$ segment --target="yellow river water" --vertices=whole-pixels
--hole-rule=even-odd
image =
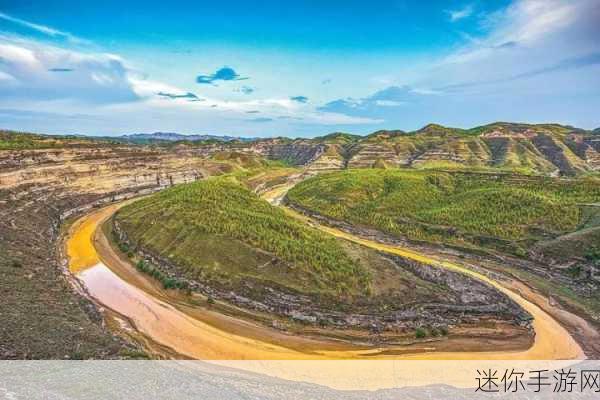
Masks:
[[[460,386],[472,385],[474,368],[502,364],[501,360],[561,360],[575,360],[585,358],[582,349],[565,329],[543,310],[514,291],[480,273],[449,262],[437,260],[410,250],[363,239],[330,227],[318,226],[326,233],[382,251],[459,272],[488,283],[507,295],[532,315],[535,338],[531,348],[520,351],[451,352],[426,352],[396,355],[382,355],[375,349],[318,349],[312,344],[307,352],[297,346],[287,347],[284,340],[262,340],[255,335],[251,337],[244,335],[245,329],[243,323],[231,324],[229,330],[210,324],[169,300],[120,277],[100,256],[95,245],[96,230],[121,206],[116,204],[95,211],[83,217],[72,226],[66,244],[70,270],[84,283],[91,296],[104,306],[128,318],[136,329],[146,337],[189,358],[199,359],[289,379],[313,382],[343,389],[396,387],[405,384],[445,383]],[[455,360],[443,361],[417,362],[413,360]],[[293,217],[307,219],[288,210]],[[477,366],[466,360],[480,360]]]

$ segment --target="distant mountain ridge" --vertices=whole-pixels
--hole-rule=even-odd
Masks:
[[[143,133],[127,134],[115,137],[117,138],[132,141],[187,141],[220,141],[224,142],[237,141],[247,142],[257,140],[257,138],[247,138],[234,136],[203,134],[202,135],[194,134],[189,135],[172,132],[155,132],[153,133]]]
[[[294,138],[285,137],[263,138],[247,138],[224,135],[185,135],[168,132],[143,133],[110,137],[98,137],[48,136],[6,131],[0,131],[0,149],[19,149],[70,146],[83,146],[92,142],[108,144],[165,145],[177,144],[183,146],[192,146],[205,155],[228,151],[256,154],[274,160],[281,160],[292,165],[302,166],[315,171],[351,168],[392,168],[490,170],[557,176],[573,176],[600,171],[600,129],[586,130],[566,125],[496,122],[468,129],[447,127],[437,124],[429,124],[418,130],[407,132],[400,130],[380,130],[364,136],[338,132],[312,138]]]

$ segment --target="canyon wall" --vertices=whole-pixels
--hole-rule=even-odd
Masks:
[[[132,353],[131,346],[112,336],[102,324],[102,319],[93,306],[76,292],[64,273],[66,266],[61,263],[60,239],[66,218],[79,214],[92,207],[124,197],[154,191],[178,183],[192,181],[220,171],[223,166],[206,160],[207,149],[165,149],[146,147],[120,146],[97,146],[38,150],[14,151],[0,151],[0,298],[0,359],[120,358]]]

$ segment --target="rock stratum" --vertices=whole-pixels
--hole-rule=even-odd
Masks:
[[[571,176],[600,169],[600,138],[596,133],[565,126],[550,124],[537,125],[497,123],[466,130],[450,128],[432,124],[414,132],[392,131],[381,130],[365,137],[359,137],[343,134],[334,134],[310,140],[297,140],[285,143],[276,138],[272,143],[250,146],[249,150],[258,152],[264,155],[277,158],[287,158],[294,163],[318,170],[327,169],[387,167],[440,168],[493,168],[518,172],[562,176]],[[295,152],[300,151],[300,158]]]
[[[189,136],[187,140],[170,140],[152,139],[151,146],[144,142],[139,146],[168,149],[170,153],[207,155],[223,151],[236,151],[253,154],[318,171],[351,168],[390,168],[388,167],[496,169],[512,172],[558,176],[572,176],[600,169],[600,138],[598,130],[590,131],[558,124],[524,124],[500,122],[468,129],[450,128],[435,124],[430,124],[416,131],[406,132],[399,130],[381,130],[366,136],[353,135],[339,132],[311,139],[270,138],[262,139],[239,139],[224,136],[222,140],[193,140],[201,135]],[[67,142],[47,136],[31,135],[20,142],[18,146],[2,143],[5,137],[10,140],[11,131],[0,131],[0,149],[20,149],[70,146],[75,147],[97,146],[99,142],[104,146],[121,146],[124,150],[131,142],[127,136],[112,138],[96,138],[96,142],[82,137],[72,138]],[[18,153],[11,156],[4,155],[0,161],[0,168],[26,165],[35,159],[35,153]],[[52,155],[40,156],[48,158],[56,157]],[[98,150],[99,159],[103,150]],[[177,134],[175,138],[186,137]]]
[[[60,242],[62,229],[72,216],[78,215],[96,206],[119,199],[160,190],[164,187],[201,178],[209,174],[220,173],[225,164],[207,162],[198,148],[192,151],[143,147],[105,145],[86,142],[59,148],[0,151],[0,295],[3,299],[0,303],[0,359],[114,358],[129,354],[133,350],[108,332],[95,308],[76,291],[66,277]]]

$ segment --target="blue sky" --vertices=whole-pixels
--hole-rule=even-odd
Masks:
[[[273,1],[251,2],[51,1],[37,2],[0,1],[0,127],[49,133],[114,134],[141,132],[168,131],[255,136],[313,136],[336,131],[368,133],[378,129],[416,129],[430,122],[459,127],[470,127],[495,121],[556,122],[587,128],[600,127],[600,4],[597,0],[409,1]]]

